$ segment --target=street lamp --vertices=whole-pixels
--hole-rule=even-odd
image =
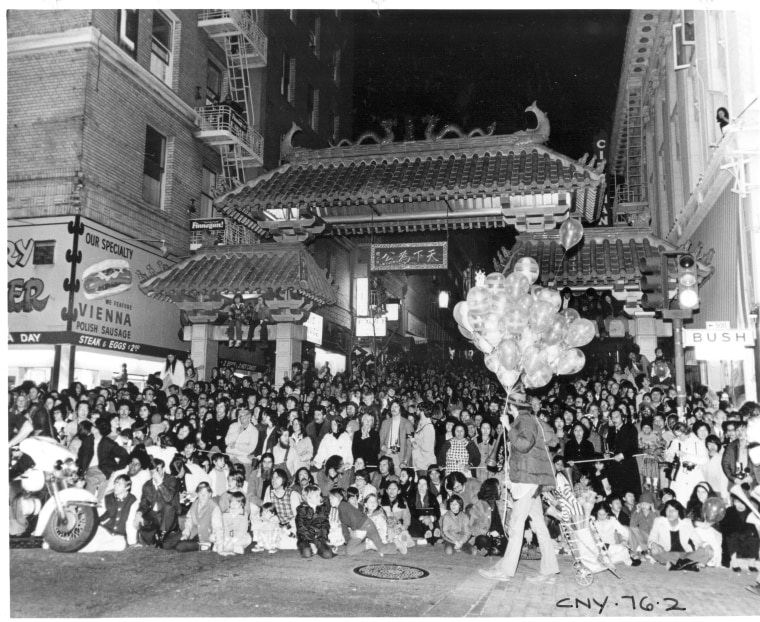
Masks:
[[[169,249],[167,245],[165,239],[137,239],[134,241],[141,242],[160,242],[159,250],[162,256],[163,257],[167,257],[169,253]]]

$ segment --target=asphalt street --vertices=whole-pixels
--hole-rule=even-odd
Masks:
[[[260,553],[224,558],[212,553],[180,553],[148,549],[128,550],[122,553],[60,554],[36,548],[9,551],[10,590],[10,615],[17,617],[384,617],[624,616],[628,617],[758,615],[760,599],[743,588],[755,576],[723,569],[706,569],[698,573],[669,572],[660,566],[618,567],[619,579],[607,571],[595,575],[592,585],[583,588],[575,582],[570,557],[560,557],[561,574],[554,585],[527,583],[526,577],[537,572],[539,561],[521,561],[517,576],[510,583],[496,583],[478,576],[477,569],[492,564],[491,560],[459,554],[447,557],[441,547],[413,547],[407,555],[379,557],[374,551],[351,559],[343,554],[331,560],[302,560],[295,551],[281,551],[273,555]],[[363,578],[352,571],[360,565],[397,562],[429,571],[424,579],[397,581]]]

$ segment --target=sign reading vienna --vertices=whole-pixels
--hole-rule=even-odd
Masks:
[[[385,244],[373,244],[371,248],[370,269],[374,271],[413,270],[430,270],[447,269],[448,261],[448,249],[446,240],[439,242],[428,242]]]

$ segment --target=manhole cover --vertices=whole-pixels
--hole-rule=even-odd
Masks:
[[[428,576],[429,572],[423,569],[415,567],[393,564],[372,564],[358,567],[354,569],[355,573],[361,576],[377,579],[392,580],[409,580],[422,579]]]

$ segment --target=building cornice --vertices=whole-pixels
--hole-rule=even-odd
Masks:
[[[97,29],[93,27],[84,27],[63,32],[7,38],[7,55],[9,59],[34,53],[51,53],[68,50],[91,49],[102,55],[117,66],[157,100],[168,107],[190,124],[195,125],[199,123],[199,115],[173,91],[140,65]]]

